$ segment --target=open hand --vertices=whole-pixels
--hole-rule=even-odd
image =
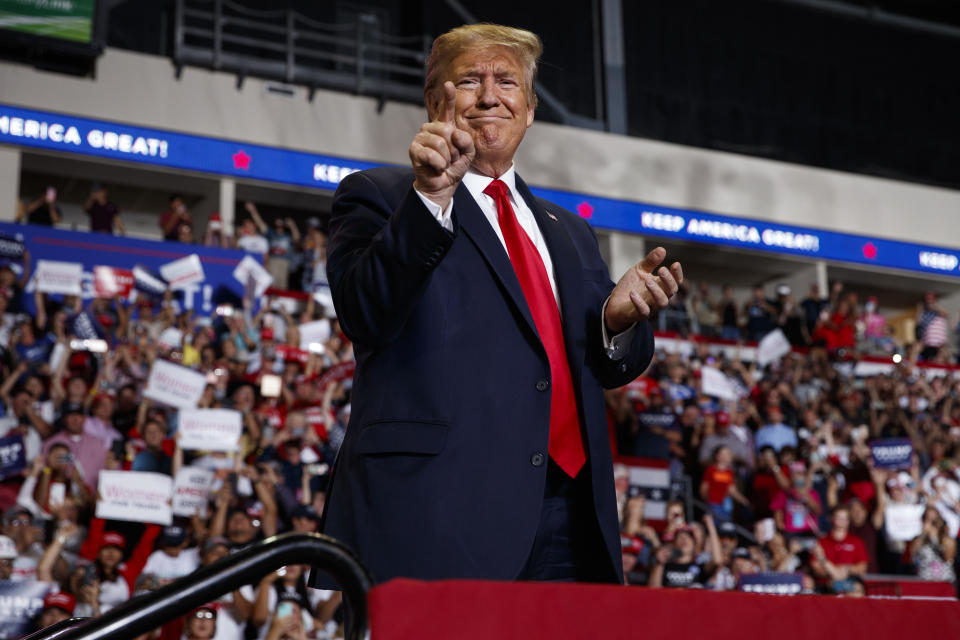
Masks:
[[[648,319],[653,313],[666,307],[669,303],[670,299],[678,290],[683,280],[681,264],[675,261],[669,268],[663,267],[657,268],[666,256],[666,250],[658,246],[646,256],[643,260],[632,267],[622,276],[611,294],[606,307],[605,320],[607,327],[614,332],[618,333],[628,328],[633,323]]]
[[[457,127],[455,120],[456,110],[456,89],[453,83],[448,81],[443,86],[444,93],[432,121],[424,124],[414,138],[409,148],[409,153],[415,176],[414,187],[428,198],[445,209],[473,160],[476,153],[473,139],[469,133]]]

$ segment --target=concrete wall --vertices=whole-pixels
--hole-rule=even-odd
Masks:
[[[650,141],[541,123],[533,126],[518,156],[518,169],[531,184],[799,225],[960,247],[960,236],[944,233],[952,217],[960,215],[960,192],[810,168]],[[188,68],[176,80],[171,60],[111,49],[98,61],[97,78],[75,78],[0,62],[0,102],[35,108],[388,163],[406,163],[408,143],[425,117],[422,108],[388,102],[380,113],[373,99],[319,90],[311,104],[301,88],[293,99],[266,93],[263,82],[249,78],[238,91],[233,75]],[[8,197],[7,179],[0,177],[0,203]],[[0,172],[15,164],[10,158],[0,160]]]

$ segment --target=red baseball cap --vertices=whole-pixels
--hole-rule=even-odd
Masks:
[[[120,534],[116,532],[108,532],[103,535],[101,546],[101,548],[109,546],[117,547],[124,551],[126,544],[125,538]]]
[[[74,596],[64,592],[50,593],[43,599],[43,608],[57,607],[65,611],[68,615],[73,615],[76,603]]]
[[[728,412],[724,411],[718,411],[716,414],[716,421],[718,425],[728,425],[730,422],[730,417]]]

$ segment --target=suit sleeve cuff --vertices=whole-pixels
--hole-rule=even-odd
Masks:
[[[417,195],[434,218],[449,232],[453,232],[453,223],[452,218],[453,198],[445,209],[425,196],[425,195],[415,188],[414,189]]]
[[[614,361],[619,361],[626,357],[636,327],[636,323],[632,324],[629,328],[617,334],[609,336],[605,321],[605,311],[609,298],[604,303],[601,312],[601,325],[604,349],[608,358]]]

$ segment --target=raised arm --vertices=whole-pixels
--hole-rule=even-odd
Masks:
[[[251,218],[257,227],[261,234],[266,234],[268,229],[267,226],[260,215],[256,205],[250,201],[246,201],[244,205],[245,209],[249,214]]]

